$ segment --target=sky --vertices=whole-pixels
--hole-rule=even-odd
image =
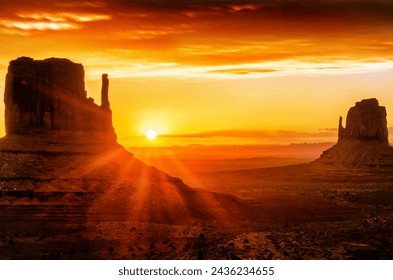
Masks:
[[[26,0],[1,0],[0,8],[0,76],[5,77],[9,61],[21,56],[27,56],[39,59],[51,57],[64,57],[83,64],[85,68],[86,87],[89,96],[100,102],[101,73],[108,73],[110,80],[110,96],[114,125],[120,142],[127,145],[177,145],[197,143],[226,144],[232,143],[247,144],[318,142],[335,141],[339,115],[345,116],[349,108],[361,99],[375,97],[388,109],[388,126],[393,126],[393,55],[393,2],[385,0],[312,0],[212,0],[167,0],[129,1],[125,0],[79,1],[49,0],[38,1]],[[156,130],[160,137],[149,143],[143,135],[150,129]],[[0,91],[4,92],[4,77],[0,82]]]

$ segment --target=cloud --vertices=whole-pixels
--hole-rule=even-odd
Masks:
[[[31,21],[18,21],[0,20],[0,25],[1,25],[10,29],[15,29],[13,28],[20,29],[25,31],[36,30],[66,30],[77,29],[80,27],[77,25],[72,23],[64,22],[53,22]]]
[[[234,130],[222,130],[218,131],[213,131],[190,133],[161,135],[161,137],[168,137],[191,138],[214,138],[219,137],[242,138],[250,138],[273,139],[288,139],[311,138],[329,138],[336,137],[337,132],[319,132],[315,133],[294,131],[284,131],[256,130],[252,131]]]
[[[262,73],[260,74],[266,73],[270,73],[278,71],[274,69],[260,69],[254,68],[256,69],[250,68],[236,68],[234,69],[230,69],[212,70],[208,71],[208,73],[221,73],[241,75],[245,75],[253,73]]]
[[[107,6],[107,4],[105,2],[101,1],[68,1],[66,2],[61,2],[55,3],[55,6],[61,7],[72,8],[102,8]]]
[[[72,2],[66,3],[54,1],[44,7],[42,2],[32,8],[27,1],[22,1],[18,6],[10,3],[8,7],[5,11],[0,12],[0,16],[2,16],[2,20],[0,20],[0,25],[7,29],[18,29],[26,31],[39,30],[37,31],[54,30],[58,31],[63,30],[73,30],[82,28],[82,24],[91,22],[111,20],[111,15],[105,13],[101,13],[90,11],[83,10],[81,7],[95,8],[103,6],[98,4],[104,2],[80,2],[79,5],[68,5]],[[57,6],[62,7],[62,9],[56,8]]]
[[[218,1],[196,0],[185,1],[181,0],[120,0],[80,1],[50,0],[37,1],[25,0],[15,1],[5,0],[1,2],[0,17],[0,35],[11,36],[43,34],[52,49],[69,53],[71,43],[59,46],[54,42],[74,42],[78,47],[76,51],[92,52],[98,49],[102,53],[107,55],[106,60],[114,67],[121,61],[127,61],[129,66],[123,66],[117,71],[124,77],[135,74],[139,76],[162,76],[228,78],[264,77],[295,74],[310,75],[321,75],[363,73],[369,71],[381,71],[392,68],[393,56],[393,2],[387,1],[351,0],[347,1],[327,0],[312,1],[304,0],[222,0]],[[129,67],[136,61],[144,65],[146,69],[136,73]],[[162,63],[167,63],[177,66],[157,69],[152,66]],[[40,45],[40,38],[35,39],[30,35],[30,43]],[[118,50],[115,55],[113,50]]]
[[[111,16],[107,14],[82,13],[80,12],[58,12],[54,13],[48,12],[38,12],[34,13],[28,12],[21,12],[15,15],[22,19],[42,21],[57,22],[65,22],[69,21],[84,22],[88,22],[106,20],[110,20]]]
[[[338,128],[322,128],[318,130],[320,131],[333,132],[337,132],[338,130]]]
[[[208,72],[213,76],[219,73],[250,75],[271,73],[262,69],[240,69],[244,63],[261,63],[275,61],[299,61],[320,66],[310,68],[319,73],[332,73],[336,70],[360,68],[352,66],[359,61],[365,62],[366,59],[393,60],[393,46],[385,43],[393,34],[393,5],[386,2],[379,2],[370,8],[371,4],[367,1],[348,1],[344,3],[337,1],[218,1],[213,4],[209,1],[113,1],[110,6],[114,12],[118,11],[117,18],[123,27],[118,34],[123,40],[114,42],[119,49],[126,45],[132,45],[133,50],[145,51],[150,59],[161,61],[178,63],[186,67],[190,65],[210,66],[217,65],[228,65],[227,69],[214,69]],[[320,65],[327,61],[339,66]],[[238,64],[240,66],[229,70],[229,65]],[[269,69],[275,72],[281,72],[277,67]],[[355,62],[346,64],[342,61]],[[181,28],[180,23],[186,26]]]
[[[253,11],[257,10],[262,6],[258,5],[248,4],[245,4],[241,5],[232,5],[228,6],[235,12],[248,11]]]
[[[81,27],[80,23],[84,23],[88,22],[108,20],[112,17],[109,15],[102,14],[64,13],[50,13],[46,12],[28,13],[24,12],[16,15],[16,18],[12,20],[0,20],[0,25],[7,28],[12,29],[21,29],[26,31],[33,30],[37,30],[41,31],[46,30],[69,30],[82,28]]]
[[[332,75],[359,74],[380,71],[393,70],[393,62],[375,62],[373,63],[361,61],[344,61],[332,63],[305,62],[293,60],[269,61],[258,63],[252,63],[204,66],[185,66],[179,63],[161,63],[155,62],[131,63],[128,61],[118,61],[116,62],[112,60],[107,62],[116,64],[113,70],[112,76],[117,78],[136,77],[166,77],[181,78],[228,79],[259,78],[262,77],[276,77],[288,75],[321,76]]]

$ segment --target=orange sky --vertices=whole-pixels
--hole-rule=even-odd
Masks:
[[[148,143],[139,136],[149,129],[156,129],[159,133],[168,135],[159,137],[154,145],[166,145],[209,142],[228,143],[278,143],[332,141],[336,140],[335,131],[339,115],[345,115],[349,107],[362,98],[377,97],[382,105],[387,106],[389,126],[393,124],[393,56],[393,5],[392,1],[350,0],[346,1],[236,0],[209,1],[205,0],[129,1],[125,0],[81,1],[60,1],[2,0],[0,4],[0,76],[5,77],[8,62],[20,56],[28,56],[40,59],[51,57],[65,57],[84,65],[86,73],[86,85],[89,95],[99,100],[101,73],[109,73],[111,106],[114,113],[114,125],[120,141],[128,145],[143,145]],[[4,77],[0,83],[0,90],[4,91]]]

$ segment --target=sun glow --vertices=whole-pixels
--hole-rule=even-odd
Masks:
[[[157,136],[157,132],[155,130],[151,130],[151,129],[147,131],[146,134],[146,138],[150,141],[151,141],[155,140]]]

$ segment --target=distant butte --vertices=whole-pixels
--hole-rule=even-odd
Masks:
[[[385,107],[381,106],[376,98],[362,100],[349,109],[346,119],[346,127],[344,128],[342,124],[342,116],[339,120],[338,133],[338,143],[323,153],[320,158],[313,163],[322,166],[339,168],[378,169],[380,170],[393,168],[393,147],[389,146],[387,123],[386,117],[387,115]]]
[[[393,147],[389,146],[387,124],[386,116],[387,116],[385,107],[381,106],[376,98],[362,100],[349,109],[346,119],[346,125],[344,128],[342,116],[339,118],[338,131],[338,140],[336,144],[322,153],[319,158],[309,163],[275,167],[236,171],[236,175],[262,181],[276,181],[288,183],[301,182],[319,182],[340,183],[345,182],[349,183],[382,182],[391,182],[393,179]]]

